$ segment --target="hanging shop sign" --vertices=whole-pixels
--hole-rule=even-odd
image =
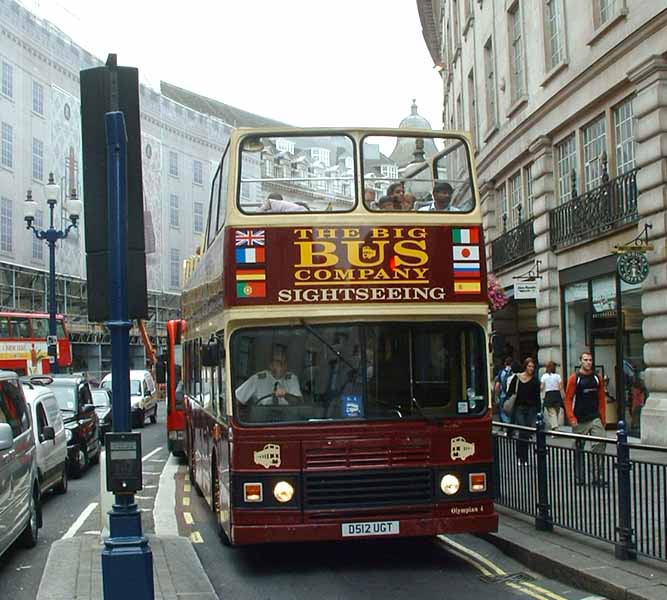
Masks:
[[[627,244],[619,246],[615,246],[613,252],[617,254],[617,271],[620,279],[626,283],[633,285],[639,284],[645,280],[649,273],[649,262],[646,255],[647,251],[652,250],[653,246],[648,241],[648,231],[653,225],[646,223],[643,230],[634,240]]]
[[[537,299],[538,281],[518,281],[514,283],[514,300]]]

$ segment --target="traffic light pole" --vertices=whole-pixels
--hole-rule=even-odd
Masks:
[[[129,333],[131,322],[128,317],[127,274],[127,203],[127,137],[123,112],[110,112],[105,115],[107,151],[107,189],[109,224],[108,232],[111,251],[109,257],[110,320],[106,323],[111,332],[112,344],[112,419],[114,432],[131,432],[130,413],[129,364]],[[152,553],[147,540],[142,534],[141,515],[132,493],[115,495],[115,501],[109,515],[110,536],[104,540],[105,546],[102,555],[103,589],[105,600],[154,600],[154,594]]]

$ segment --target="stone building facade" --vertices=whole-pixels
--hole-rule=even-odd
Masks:
[[[425,42],[443,81],[443,120],[446,129],[468,129],[474,141],[477,171],[480,185],[489,271],[498,277],[512,301],[492,319],[497,351],[513,350],[517,359],[536,354],[541,366],[552,359],[565,374],[573,371],[584,348],[593,350],[596,367],[608,380],[610,424],[624,418],[645,442],[667,444],[667,199],[667,7],[657,0],[416,0]],[[645,254],[651,267],[645,280],[628,283],[619,277],[615,248],[636,239],[648,239],[653,248]]]
[[[63,194],[57,208],[56,228],[67,222],[64,198],[74,188],[85,203],[82,186],[79,70],[104,64],[47,21],[40,19],[13,0],[0,0],[0,309],[39,312],[48,311],[48,247],[25,230],[23,203],[29,188],[40,208],[35,225],[47,227],[48,212],[43,191],[51,171]],[[140,86],[147,275],[150,319],[146,327],[157,343],[164,334],[164,322],[179,315],[182,262],[201,242],[208,210],[211,179],[233,126],[276,123],[274,121],[207,99],[162,81],[160,90]],[[87,321],[84,228],[83,217],[78,226],[57,248],[56,259],[58,311],[66,314],[74,347],[74,368],[105,372],[110,368],[111,350],[107,329]],[[131,336],[131,362],[138,367],[144,365],[144,350],[138,333]]]

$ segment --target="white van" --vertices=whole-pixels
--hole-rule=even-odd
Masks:
[[[42,494],[51,488],[58,493],[66,493],[68,488],[67,467],[67,445],[66,432],[62,415],[57,401],[53,393],[48,387],[34,385],[22,380],[24,395],[31,411],[35,441],[39,483]]]
[[[151,373],[146,370],[130,370],[129,374],[130,384],[130,394],[131,416],[133,424],[140,428],[143,427],[146,417],[150,418],[151,423],[156,423],[157,419],[158,402],[158,392],[157,387]],[[103,379],[100,386],[112,392],[112,374],[108,373]]]

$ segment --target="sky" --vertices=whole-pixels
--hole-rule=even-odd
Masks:
[[[21,0],[25,7],[53,23],[80,46],[105,61],[108,53],[118,54],[118,64],[138,67],[143,82],[158,90],[160,79],[256,114],[298,126],[374,126],[395,127],[409,112],[414,97],[420,114],[428,119],[434,129],[442,128],[442,85],[423,39],[416,0],[196,0],[181,3],[170,0],[116,0],[112,3],[99,0]]]

